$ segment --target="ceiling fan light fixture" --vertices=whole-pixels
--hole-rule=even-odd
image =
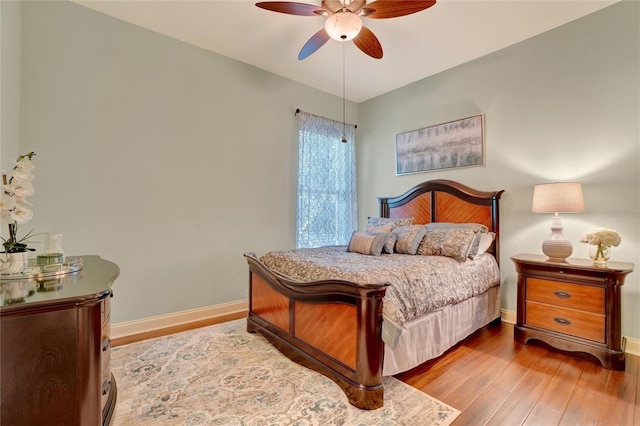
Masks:
[[[325,22],[325,29],[328,35],[333,39],[339,41],[348,41],[354,39],[359,33],[362,28],[362,19],[356,14],[348,10],[341,10],[329,16]]]

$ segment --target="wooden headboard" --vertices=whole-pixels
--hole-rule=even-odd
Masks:
[[[413,224],[425,224],[434,222],[473,223],[479,223],[488,227],[490,231],[496,234],[495,243],[491,251],[499,263],[499,200],[504,190],[490,192],[476,190],[454,181],[441,179],[427,181],[419,184],[410,189],[402,195],[394,197],[378,197],[381,217],[395,218],[414,217]]]

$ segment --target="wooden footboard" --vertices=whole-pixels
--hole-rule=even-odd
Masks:
[[[288,280],[275,274],[262,264],[252,252],[244,255],[249,265],[249,311],[247,326],[249,332],[259,332],[288,357],[327,376],[341,387],[351,404],[362,409],[375,409],[383,406],[382,368],[384,344],[381,339],[382,315],[382,301],[388,284],[360,284],[337,280],[329,280],[303,283]]]

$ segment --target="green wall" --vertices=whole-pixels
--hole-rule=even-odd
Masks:
[[[613,250],[613,260],[632,262],[640,268],[640,139],[639,135],[640,75],[640,2],[622,2],[515,45],[360,104],[360,123],[358,141],[360,223],[377,212],[376,196],[398,195],[418,182],[438,178],[456,180],[481,190],[505,190],[501,203],[501,268],[503,309],[516,311],[516,272],[509,257],[522,252],[541,254],[542,241],[550,234],[551,216],[531,213],[533,185],[556,181],[578,181],[583,183],[586,212],[582,214],[566,214],[563,220],[564,236],[573,242],[575,257],[587,258],[587,245],[579,242],[583,233],[599,226],[617,229],[622,237],[622,244]],[[395,176],[395,136],[400,133],[462,118],[480,113],[485,115],[485,165],[400,176]],[[640,272],[630,274],[623,289],[623,334],[640,338]]]

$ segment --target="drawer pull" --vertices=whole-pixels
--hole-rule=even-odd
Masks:
[[[111,384],[111,380],[109,379],[104,382],[102,388],[102,394],[103,396],[108,394],[110,390]]]
[[[564,325],[570,325],[571,323],[571,321],[567,319],[559,317],[554,317],[553,320],[558,323]]]
[[[107,337],[103,340],[102,346],[102,350],[103,352],[110,348],[110,339],[111,338]]]
[[[571,297],[571,294],[564,291],[554,291],[554,295],[562,299],[567,299]]]

